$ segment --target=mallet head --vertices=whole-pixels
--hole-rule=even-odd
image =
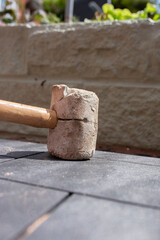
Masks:
[[[98,106],[99,100],[95,93],[89,91],[72,88],[69,88],[65,85],[57,85],[53,86],[52,93],[51,105],[51,109],[57,112],[58,121],[57,126],[53,129],[49,129],[48,142],[48,149],[51,154],[57,157],[65,159],[74,160],[88,159],[92,157],[95,151],[97,135],[98,127]]]

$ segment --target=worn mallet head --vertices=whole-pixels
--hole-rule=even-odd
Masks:
[[[60,158],[74,160],[88,159],[92,157],[95,151],[97,135],[98,125],[98,106],[99,100],[95,93],[89,91],[72,88],[70,88],[65,85],[55,85],[52,90],[51,109],[57,111],[58,123],[54,129],[49,129],[48,142],[48,149],[51,154]]]
[[[53,86],[52,95],[51,106],[51,110],[10,102],[0,100],[0,120],[12,122],[43,128],[49,128],[48,145],[48,149],[51,154],[57,157],[64,159],[76,160],[87,159],[91,158],[95,150],[97,134],[98,124],[98,98],[95,93],[89,91],[69,88],[65,85],[57,85]]]

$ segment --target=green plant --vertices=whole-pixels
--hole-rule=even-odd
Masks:
[[[116,20],[120,20],[137,19],[145,19],[150,18],[156,21],[160,19],[160,14],[157,13],[156,5],[150,4],[152,3],[147,3],[147,4],[144,10],[136,12],[136,13],[131,12],[130,10],[126,8],[122,9],[118,8],[115,9],[113,5],[111,4],[107,4],[107,3],[102,6],[103,13],[101,14],[97,12],[96,11],[94,20],[103,21],[108,20],[112,21]]]
[[[51,13],[57,16],[62,21],[64,20],[65,4],[65,0],[43,0],[43,7],[44,9],[47,13]],[[52,16],[52,20],[53,18],[55,16]]]
[[[49,23],[52,23],[50,24],[55,23],[60,23],[61,20],[60,19],[57,15],[52,13],[48,13],[47,17],[49,21]]]
[[[127,8],[132,12],[136,12],[144,9],[146,5],[148,2],[152,2],[153,1],[154,3],[154,0],[149,0],[151,1],[145,0],[112,0],[112,4],[113,4],[115,8],[120,8],[122,9]]]

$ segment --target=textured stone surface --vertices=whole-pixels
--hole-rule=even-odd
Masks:
[[[113,83],[95,83],[89,84],[88,81],[81,82],[63,81],[70,87],[76,87],[86,89],[95,92],[98,96],[100,100],[99,111],[99,120],[98,143],[110,145],[119,145],[139,147],[139,148],[154,149],[160,150],[160,113],[159,109],[160,103],[160,89],[159,85],[136,85],[124,83],[115,84]],[[34,80],[30,81],[0,81],[0,86],[2,90],[0,93],[1,99],[13,101],[48,108],[50,104],[52,85],[61,82],[48,80],[41,86],[44,79]],[[45,129],[38,129],[22,125],[0,122],[0,128],[1,138],[7,132],[11,135],[8,135],[14,139],[19,136],[23,138],[24,137],[30,140],[36,140],[46,142],[48,131]]]
[[[48,145],[48,149],[50,153],[54,156],[61,157],[59,158],[73,160],[90,159],[93,155],[95,151],[97,135],[97,124],[91,122],[87,123],[80,121],[75,120],[63,121],[59,120],[57,125],[54,130],[50,129],[49,128]]]
[[[24,158],[8,160],[0,163],[0,239],[7,240],[18,240],[22,239],[31,240],[51,239],[60,240],[82,240],[86,239],[93,240],[106,240],[106,238],[112,240],[151,240],[149,239],[159,240],[160,232],[160,171],[160,159],[97,151],[92,159],[87,161],[65,161],[61,159],[54,158],[47,152],[37,154],[43,145],[14,141],[8,141],[0,140],[0,154],[6,152],[8,146],[21,151],[27,152],[28,147],[37,149],[36,154]]]
[[[70,88],[65,85],[54,85],[52,89],[51,109],[54,109],[57,113],[58,119],[67,120],[65,119],[72,120],[81,120],[85,122],[91,122],[97,124],[98,122],[98,110],[99,100],[95,93],[88,91],[82,89]]]
[[[160,208],[160,165],[155,161],[154,158],[147,158],[135,156],[133,161],[131,155],[116,154],[112,156],[110,153],[97,151],[91,160],[84,161],[67,161],[60,159],[54,158],[50,155],[48,153],[44,154],[35,155],[8,162],[2,163],[0,167],[0,178],[7,178],[11,180],[14,180],[56,189],[60,189],[65,191],[83,194],[90,194],[90,195],[107,199],[119,201],[130,202],[133,204],[139,204],[147,207],[148,206],[156,208]],[[7,172],[12,172],[12,175],[6,176]]]
[[[0,99],[8,100],[48,108],[50,103],[51,85],[64,83],[70,87],[81,88],[93,91],[97,94],[100,99],[98,143],[110,145],[118,145],[131,146],[140,148],[160,150],[160,113],[159,109],[160,101],[160,84],[159,80],[160,68],[159,69],[160,61],[159,56],[160,22],[153,22],[150,20],[141,21],[109,22],[102,23],[82,24],[84,23],[70,25],[66,24],[60,24],[49,26],[39,26],[30,28],[23,26],[10,26],[0,29]],[[46,129],[35,129],[30,127],[7,123],[0,123],[0,137],[7,135],[13,138],[22,137],[32,140],[46,141],[47,133]]]
[[[59,74],[62,76],[75,78],[106,79],[110,78],[115,80],[122,79],[130,82],[135,79],[139,82],[146,82],[151,80],[153,82],[159,81],[159,67],[160,61],[158,55],[157,49],[159,45],[159,27],[160,23],[155,23],[146,19],[146,21],[133,21],[97,23],[88,24],[60,25],[56,27],[52,27],[39,31],[39,29],[36,30],[29,35],[28,46],[28,57],[29,73],[47,76],[58,76]]]
[[[160,150],[160,112],[159,108],[160,104],[160,87],[150,86],[137,86],[125,84],[123,85],[112,85],[112,84],[97,86],[87,84],[86,87],[89,90],[95,91],[98,96],[100,100],[99,117],[99,135],[98,142],[103,144],[112,145],[117,145],[132,146],[147,149],[155,149]]]
[[[69,79],[89,78],[94,79],[107,79],[127,81],[132,82],[132,80],[138,82],[159,82],[159,66],[160,62],[159,57],[159,40],[160,36],[159,29],[160,23],[149,20],[144,21],[133,21],[109,22],[85,24],[82,23],[70,25],[66,24],[60,24],[49,26],[41,26],[29,28],[28,26],[10,26],[1,28],[0,37],[0,58],[1,68],[0,75],[23,75],[27,73],[35,76],[44,77],[48,76]]]
[[[24,142],[20,141],[2,140],[0,140],[0,158],[2,155],[2,160],[3,162],[3,158],[7,158],[6,159],[11,157],[14,158],[18,158],[27,156],[36,154],[37,153],[46,152],[47,150],[47,146],[43,144],[41,144],[37,145],[36,143]]]
[[[32,240],[39,239],[37,240],[52,239],[54,235],[54,240],[85,240],[83,239],[92,240],[104,240],[108,239],[113,240],[149,240],[153,239],[155,240],[159,240],[160,232],[159,226],[160,224],[160,211],[156,211],[152,209],[142,208],[135,206],[114,202],[80,196],[75,195],[62,205],[59,208],[55,213],[32,234],[24,240]]]
[[[11,75],[9,76],[18,75],[16,76],[28,74],[27,73],[26,51],[27,35],[27,27],[23,26],[19,26],[13,27],[5,26],[7,27],[1,27],[0,30],[0,76],[7,75],[5,76]]]
[[[131,163],[148,165],[153,166],[153,165],[156,166],[160,166],[160,159],[155,157],[149,157],[143,156],[131,155],[119,153],[107,152],[107,158],[113,161],[119,161]],[[96,154],[96,158],[99,159],[104,158],[106,154],[106,151],[97,151]],[[44,155],[47,153],[43,153]],[[38,154],[37,157],[38,159]]]
[[[3,156],[0,155],[0,163],[4,163],[4,162],[13,160],[15,158],[10,158]]]
[[[36,187],[26,185],[3,180],[1,178],[0,183],[0,223],[1,221],[0,230],[0,239],[6,240],[15,239],[20,232],[37,219],[42,215],[52,208],[67,195],[67,193]]]
[[[88,159],[92,157],[95,151],[96,145],[98,125],[98,108],[99,100],[95,93],[88,91],[72,88],[70,88],[65,85],[54,85],[52,91],[51,109],[57,111],[58,123],[54,129],[49,129],[48,142],[48,149],[51,154],[60,158],[72,160]]]

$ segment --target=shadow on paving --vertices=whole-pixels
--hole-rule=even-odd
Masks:
[[[15,159],[24,158],[25,156],[25,159],[39,160],[54,161],[60,161],[64,162],[62,161],[79,162],[90,161],[90,159],[74,160],[69,160],[63,159],[53,156],[48,152],[44,152],[28,151],[12,151],[14,152],[10,152],[5,155],[0,155],[0,158],[7,158],[12,157],[12,155]],[[13,156],[17,156],[17,157],[15,157]],[[19,158],[18,156],[19,155]]]
[[[25,157],[28,158],[26,157],[30,156],[42,153],[43,152],[31,151],[11,151],[13,152],[9,152],[4,155],[0,155],[0,159],[8,158],[6,159],[11,158],[15,158],[16,159]]]
[[[1,155],[0,154],[0,159],[8,159],[10,157],[6,155],[7,156]]]

